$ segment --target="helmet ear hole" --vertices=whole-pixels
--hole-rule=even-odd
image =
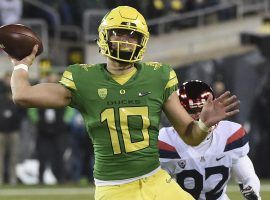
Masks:
[[[210,93],[211,94],[212,94],[214,98],[214,93],[211,87],[205,83],[201,81],[197,80],[193,80],[183,83],[179,88],[178,93],[179,99],[184,108],[186,109],[188,113],[193,114],[196,112],[200,112]]]

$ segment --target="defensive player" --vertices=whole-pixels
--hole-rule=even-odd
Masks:
[[[79,110],[84,118],[85,124],[94,145],[95,158],[94,175],[96,187],[95,200],[124,200],[131,199],[135,200],[194,199],[191,195],[181,189],[175,181],[166,182],[170,177],[168,173],[160,169],[158,146],[158,132],[161,110],[163,109],[180,134],[184,141],[191,145],[197,145],[205,138],[208,128],[223,119],[239,112],[238,107],[239,102],[235,95],[231,96],[229,92],[224,93],[221,98],[214,100],[210,96],[201,114],[201,119],[199,123],[195,122],[181,106],[176,92],[178,81],[175,73],[170,66],[157,63],[140,63],[144,54],[149,36],[148,28],[145,19],[136,9],[125,6],[120,6],[109,12],[102,21],[98,29],[99,33],[98,44],[101,53],[107,57],[107,63],[101,64],[78,64],[69,66],[63,74],[60,84],[44,83],[32,86],[29,84],[27,72],[35,57],[37,47],[34,47],[32,54],[20,61],[12,59],[14,67],[12,78],[12,89],[14,101],[18,104],[28,107],[61,107],[69,105]]]
[[[159,142],[160,156],[161,166],[171,174],[177,181],[182,188],[191,194],[195,199],[204,200],[225,200],[229,199],[226,194],[226,186],[233,172],[241,188],[241,192],[247,200],[255,200],[259,199],[260,183],[258,178],[255,173],[253,165],[247,154],[249,150],[248,140],[248,136],[243,128],[240,124],[228,121],[221,121],[212,126],[207,136],[203,142],[197,146],[191,146],[187,144],[180,138],[178,133],[171,127],[160,129]],[[202,108],[210,94],[214,95],[212,90],[207,84],[200,81],[189,81],[180,86],[179,91],[179,98],[181,103],[192,117],[197,121],[199,119]]]

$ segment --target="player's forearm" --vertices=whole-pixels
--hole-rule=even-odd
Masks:
[[[187,114],[181,118],[177,117],[173,117],[173,115],[168,114],[170,113],[165,112],[166,115],[172,124],[174,128],[179,135],[185,143],[192,146],[196,146],[200,144],[208,134],[208,131],[201,130],[203,129],[199,126],[198,122],[193,119]],[[177,113],[177,109],[175,109],[176,111]]]
[[[67,106],[70,102],[71,96],[70,91],[65,88],[61,85],[57,83],[44,83],[38,84],[31,86],[28,79],[28,73],[23,70],[14,70],[11,80],[11,85],[13,97],[14,102],[19,105],[26,107],[32,107],[53,108],[57,108]]]
[[[189,145],[195,146],[201,143],[207,135],[209,131],[206,131],[202,130],[203,126],[200,127],[197,121],[194,121],[194,120],[181,105],[177,94],[175,91],[165,103],[164,106],[164,111],[166,115],[172,124],[174,128],[185,143]]]
[[[237,163],[233,164],[232,169],[233,174],[234,174],[237,181],[241,183],[245,186],[251,186],[252,188],[256,193],[257,194],[259,194],[260,190],[260,181],[258,177],[255,172],[254,167],[251,161],[248,156],[243,156],[245,157],[240,158]]]
[[[187,127],[183,135],[180,135],[185,142],[186,143],[192,146],[196,146],[200,144],[205,138],[208,134],[208,131],[205,131],[200,128],[197,121],[192,121]]]
[[[27,106],[27,100],[29,97],[28,90],[29,90],[31,86],[29,82],[28,72],[22,69],[18,69],[20,70],[14,70],[12,74],[11,81],[11,86],[13,101],[17,104],[24,106]]]

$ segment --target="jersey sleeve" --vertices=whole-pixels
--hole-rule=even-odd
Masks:
[[[168,73],[167,81],[165,86],[164,99],[166,101],[172,93],[178,89],[178,80],[177,76],[175,72],[170,66],[166,66],[168,71],[167,75]]]
[[[247,155],[249,151],[249,136],[241,125],[237,123],[226,121],[223,128],[228,131],[227,139],[225,144],[224,151],[225,152],[230,154],[234,164],[240,158]]]
[[[62,76],[60,81],[58,82],[61,84],[65,87],[70,90],[72,95],[71,102],[69,106],[71,107],[78,108],[78,110],[80,106],[79,99],[79,94],[78,89],[76,85],[76,65],[71,65],[65,70]]]
[[[173,132],[172,133],[172,128],[162,128],[159,133],[159,139],[158,143],[160,158],[161,168],[165,170],[172,176],[175,174],[176,174],[176,170],[178,166],[178,162],[181,158],[173,144],[173,137],[175,136]]]
[[[253,164],[249,157],[246,155],[238,160],[238,162],[233,165],[232,168],[232,173],[233,173],[235,177],[237,182],[243,184],[244,187],[250,186],[255,192],[259,197],[260,189],[260,181],[258,177],[255,172]]]

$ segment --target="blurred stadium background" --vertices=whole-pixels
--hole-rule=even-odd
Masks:
[[[241,112],[233,120],[244,125],[250,136],[250,156],[254,164],[256,172],[262,181],[262,199],[270,199],[269,185],[270,171],[270,162],[266,162],[270,152],[270,111],[270,49],[270,0],[264,0],[135,0],[82,0],[78,1],[66,0],[0,0],[1,24],[12,23],[21,23],[31,27],[41,37],[44,47],[44,52],[33,65],[30,76],[33,82],[46,81],[57,81],[57,77],[51,78],[52,74],[61,74],[67,65],[75,63],[91,63],[104,62],[104,58],[99,54],[95,40],[97,36],[97,28],[104,14],[110,9],[118,5],[129,5],[135,7],[146,17],[150,30],[151,36],[145,56],[145,61],[157,61],[170,64],[174,67],[181,83],[191,79],[199,79],[211,85],[217,95],[225,90],[229,90],[236,94],[241,101]],[[93,152],[90,147],[91,143],[82,128],[82,120],[74,110],[64,110],[57,114],[59,121],[55,120],[55,116],[58,111],[52,110],[45,110],[46,119],[38,122],[40,111],[31,110],[20,110],[18,154],[16,168],[16,181],[8,182],[8,172],[9,167],[5,164],[6,170],[5,176],[0,187],[0,199],[6,200],[37,199],[64,199],[90,199],[93,194],[92,177]],[[6,76],[11,70],[9,61],[4,52],[0,50],[0,75],[4,81]],[[54,150],[58,153],[49,152],[50,148],[45,143],[45,148],[37,149],[42,134],[47,134],[46,140],[62,148]],[[39,175],[39,159],[48,159],[52,165],[44,165],[44,178],[41,185]],[[229,185],[229,194],[233,200],[241,199],[237,186]],[[52,119],[55,123],[51,128],[50,133],[40,133],[48,128]],[[37,158],[40,152],[48,151],[49,157]],[[169,126],[168,121],[163,117],[161,126]],[[7,126],[0,120],[0,128]],[[62,124],[61,129],[56,124]],[[76,131],[82,134],[76,135]]]

